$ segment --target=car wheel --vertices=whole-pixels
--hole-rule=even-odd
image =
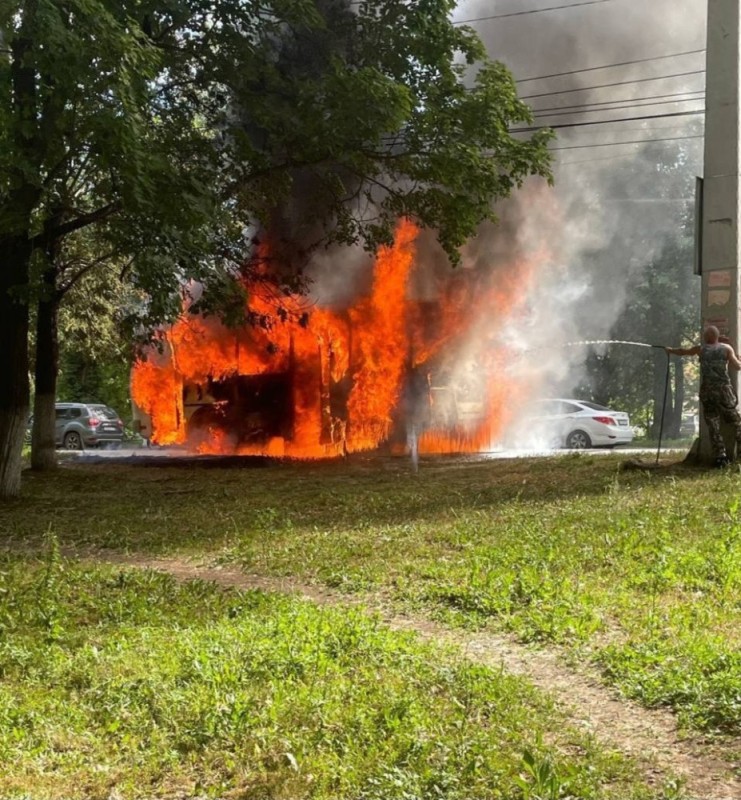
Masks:
[[[581,430],[574,430],[566,437],[566,445],[568,449],[586,449],[591,448],[592,444],[591,440],[588,434]]]
[[[83,449],[83,443],[80,434],[74,431],[66,433],[63,439],[63,448],[69,450],[78,451]]]

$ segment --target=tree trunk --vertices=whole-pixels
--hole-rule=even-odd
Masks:
[[[57,465],[55,441],[55,409],[58,368],[58,332],[57,328],[59,299],[56,288],[56,269],[51,265],[43,274],[43,293],[38,305],[36,348],[34,412],[32,438],[31,466],[34,470],[43,471],[54,469]]]
[[[22,451],[29,410],[28,351],[28,337],[29,317],[26,293],[28,284],[28,272],[31,247],[27,237],[10,235],[0,238],[0,344],[0,440],[0,499],[17,497],[20,492]]]
[[[24,4],[19,34],[10,43],[10,72],[12,92],[12,141],[14,146],[9,194],[2,206],[3,229],[0,235],[0,500],[20,495],[22,449],[29,411],[28,342],[29,316],[28,295],[32,246],[29,236],[32,215],[41,195],[38,149],[38,115],[33,33],[37,20],[39,0],[31,0]]]

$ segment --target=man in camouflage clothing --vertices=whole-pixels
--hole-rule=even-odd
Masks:
[[[721,467],[727,465],[729,461],[720,428],[721,419],[734,426],[737,445],[737,457],[741,458],[741,416],[737,408],[738,401],[735,395],[728,371],[729,364],[737,370],[741,370],[741,363],[731,345],[722,341],[718,329],[712,325],[704,330],[702,345],[689,348],[665,348],[667,353],[681,356],[696,355],[700,357],[700,398],[706,423],[708,427],[716,466]]]

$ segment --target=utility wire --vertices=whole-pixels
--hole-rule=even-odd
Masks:
[[[534,132],[545,128],[558,129],[584,127],[598,125],[638,121],[643,121],[676,117],[703,115],[705,110],[695,110],[693,111],[685,111],[629,117],[625,117],[607,120],[596,120],[557,124],[553,125],[536,126],[517,128],[513,128],[510,132],[515,133]]]
[[[571,109],[580,109],[593,106],[600,106],[609,105],[617,103],[636,103],[640,101],[678,97],[682,97],[688,94],[706,94],[704,89],[691,90],[666,94],[645,96],[634,98],[623,98],[607,101],[597,101],[580,104],[543,108],[534,108],[534,112],[547,111],[557,111]]]
[[[596,143],[549,148],[549,152],[553,152],[566,150],[589,149],[617,146],[639,144],[647,144],[656,142],[677,141],[682,141],[694,139],[703,139],[704,135],[688,135],[690,136],[672,137],[623,141],[619,142]]]
[[[655,106],[704,101],[705,97],[703,92],[700,97],[686,97],[684,93],[677,93],[673,95],[658,95],[654,97],[676,97],[681,99],[665,100],[653,100],[649,97],[642,98],[608,101],[569,106],[563,106],[532,109],[534,116],[556,116],[573,115],[585,113],[606,112],[620,110],[626,110],[648,108]],[[625,105],[615,105],[622,103]]]
[[[624,127],[600,131],[600,134],[618,134],[622,136],[632,134],[646,136],[657,136],[684,135],[688,133],[703,133],[703,129],[688,129],[687,126],[675,125],[661,125],[663,126],[637,127]],[[563,138],[557,141],[562,144],[582,142],[581,138]]]
[[[656,106],[670,104],[675,105],[679,102],[704,102],[703,97],[693,101],[665,101],[662,103],[654,103],[641,106],[631,106],[633,105],[612,107],[605,109],[597,109],[556,113],[534,114],[532,119],[537,120],[550,119],[554,117],[564,117],[575,116],[580,117],[585,114],[590,114],[606,112],[628,112],[654,108]]]
[[[634,152],[626,153],[588,159],[580,159],[575,161],[555,162],[553,166],[555,170],[562,167],[609,161],[630,159],[634,159],[636,155],[635,151]]]
[[[548,79],[613,68],[638,64],[690,55],[705,53],[705,48],[678,53],[659,56],[642,58],[633,60],[579,69],[539,76],[517,79],[516,83],[521,83]]]
[[[646,136],[661,136],[695,134],[704,135],[704,128],[689,128],[685,125],[671,125],[635,127],[623,127],[598,131],[599,134],[606,136],[611,134],[628,135],[630,134]],[[557,140],[559,144],[578,143],[583,141],[582,137],[576,138],[561,138]],[[587,139],[587,143],[597,146],[595,142],[590,142]],[[610,139],[604,139],[609,143]]]
[[[519,100],[533,99],[577,92],[584,92],[604,88],[664,80],[673,78],[684,77],[692,75],[705,74],[704,69],[654,77],[641,78],[592,86],[561,90],[529,95],[521,96]]]
[[[460,25],[467,24],[495,19],[509,18],[562,10],[585,6],[590,6],[614,1],[612,0],[585,0],[584,2],[580,2],[567,5],[561,5],[523,11],[505,13],[492,15],[469,19],[454,21],[453,25]]]
[[[527,15],[567,9],[575,7],[594,5],[614,1],[612,0],[585,0],[582,2],[578,2],[567,5],[562,5],[516,12],[507,12],[471,19],[454,21],[452,24],[457,25],[467,24],[473,22],[486,21],[492,19],[497,19]],[[347,4],[350,6],[361,6],[371,0],[352,0]]]

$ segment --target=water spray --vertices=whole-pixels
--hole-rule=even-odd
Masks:
[[[416,474],[419,469],[419,444],[416,425],[413,423],[408,433],[408,445],[410,452],[413,470]]]
[[[573,342],[566,343],[560,346],[567,347],[585,346],[596,345],[625,345],[663,350],[666,354],[667,358],[666,363],[666,372],[664,392],[656,457],[656,464],[659,465],[663,436],[666,407],[670,377],[670,355],[664,346],[639,342],[620,340],[587,340],[589,341]]]
[[[662,350],[667,355],[665,386],[656,457],[656,464],[659,465],[663,438],[666,406],[668,395],[668,390],[670,378],[670,355],[667,351],[665,346],[650,343],[621,340],[584,340],[568,342],[536,348],[531,348],[521,351],[521,355],[551,349],[600,345],[620,345]],[[412,425],[408,430],[407,437],[407,443],[411,459],[413,471],[418,473],[419,465],[419,438],[416,426]]]
[[[660,460],[663,437],[666,406],[670,377],[670,355],[663,345],[659,345],[647,343],[622,340],[583,340],[563,343],[546,347],[536,348],[524,351],[525,353],[530,352],[535,352],[546,349],[576,347],[600,345],[625,345],[653,349],[663,350],[667,355],[665,385],[656,458],[656,465]]]
[[[559,348],[599,345],[628,345],[647,348],[662,349],[663,351],[665,346],[646,343],[621,340],[585,340],[581,341],[568,342],[552,346]],[[543,347],[539,348],[532,348],[524,352],[532,352],[550,348]]]

